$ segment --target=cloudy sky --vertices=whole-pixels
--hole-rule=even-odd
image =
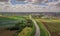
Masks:
[[[60,12],[60,0],[0,0],[0,12]]]

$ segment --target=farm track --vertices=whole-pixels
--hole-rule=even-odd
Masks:
[[[34,22],[36,30],[35,35],[36,36],[40,36],[40,29],[37,23],[34,19],[33,20],[31,16],[30,15],[30,19]]]

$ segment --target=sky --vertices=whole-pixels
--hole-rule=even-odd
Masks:
[[[25,4],[27,3],[30,1],[32,1],[30,0],[29,1],[28,0],[17,0],[13,0],[10,2],[14,5],[15,4]],[[56,2],[58,0],[46,0],[44,1],[52,2]],[[45,0],[37,0],[37,4],[39,1],[39,3]],[[22,2],[24,1],[28,1],[27,2]],[[18,1],[20,2],[15,2]],[[33,0],[33,2],[34,2],[34,1]]]
[[[60,0],[0,0],[0,12],[60,12]]]

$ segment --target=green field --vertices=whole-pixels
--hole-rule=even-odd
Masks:
[[[50,36],[50,34],[48,30],[47,31],[46,27],[41,23],[42,22],[36,19],[36,21],[40,28],[40,36]]]
[[[60,20],[46,20],[46,21],[45,20],[41,22],[46,26],[47,29],[49,30],[49,32],[51,33],[51,36],[60,36]],[[49,21],[49,22],[46,22]],[[44,22],[45,21],[45,22]]]
[[[22,19],[21,17],[20,20],[18,16],[16,20],[15,18],[17,17],[12,18],[14,17],[10,17],[0,16],[0,27],[5,27],[3,28],[8,27],[12,27],[19,23],[19,22],[26,21],[23,17]]]
[[[59,20],[54,20],[54,19],[36,19],[38,21],[38,23],[40,23],[39,25],[40,25],[40,28],[41,28],[41,26],[42,26],[42,28],[46,28],[50,34],[51,36],[60,36],[60,19]],[[45,32],[46,33],[47,31]],[[45,31],[45,29],[44,30]],[[42,25],[43,25],[43,26]],[[44,26],[45,26],[45,27]]]
[[[41,35],[39,36],[60,36],[60,17],[56,16],[46,15],[41,14],[43,15],[32,15],[32,16],[36,21],[38,24],[40,28]]]
[[[15,29],[16,33],[13,34],[13,31],[12,34],[10,33],[12,36],[14,35],[14,36],[34,36],[34,33],[35,33],[35,27],[34,27],[34,23],[28,18],[24,16],[0,16],[0,31],[4,33],[1,33],[1,35],[0,36],[3,34],[4,34],[5,31],[3,32],[3,31],[1,31],[1,28],[2,30],[8,30],[8,32],[5,32],[9,34],[8,32],[11,32],[11,31],[9,31],[9,30],[13,30],[14,31]],[[12,35],[13,34],[13,35]]]

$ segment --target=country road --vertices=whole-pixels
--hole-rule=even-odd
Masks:
[[[40,29],[38,25],[34,19],[33,20],[31,16],[30,15],[30,19],[34,22],[36,30],[35,35],[36,36],[40,36]]]

